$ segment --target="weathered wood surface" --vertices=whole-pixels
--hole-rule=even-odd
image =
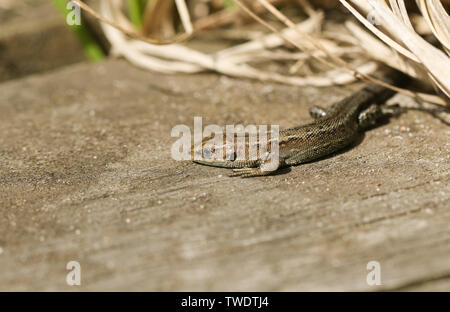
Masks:
[[[203,124],[279,124],[282,128],[308,122],[307,107],[319,103],[326,106],[349,93],[348,89],[335,87],[327,89],[300,88],[250,82],[208,74],[189,76],[165,76],[141,71],[122,61],[108,61],[100,65],[80,64],[52,73],[1,84],[0,90],[0,290],[243,290],[262,291],[333,290],[450,290],[449,127],[426,112],[410,111],[398,119],[370,131],[358,146],[333,157],[296,167],[286,174],[252,179],[227,178],[227,170],[171,160],[171,128],[179,123],[193,127],[193,116],[203,116]],[[82,286],[66,286],[66,263],[71,260],[79,261],[82,269]],[[373,259],[381,264],[382,287],[368,286],[366,264]]]
[[[16,79],[28,75],[54,69],[65,65],[72,64],[85,60],[82,47],[76,35],[68,28],[63,16],[56,8],[52,1],[44,0],[22,0],[18,1],[0,1],[0,37],[0,82],[12,79]]]

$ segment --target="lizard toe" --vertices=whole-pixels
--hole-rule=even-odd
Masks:
[[[228,176],[233,177],[248,177],[257,175],[257,172],[259,172],[259,170],[255,168],[250,168],[246,167],[246,168],[233,169],[233,172]]]

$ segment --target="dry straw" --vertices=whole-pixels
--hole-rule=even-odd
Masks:
[[[132,63],[145,69],[166,73],[196,73],[204,71],[214,71],[227,75],[301,86],[315,86],[320,87],[338,84],[347,84],[358,78],[380,84],[406,94],[434,104],[447,105],[450,95],[450,19],[440,0],[416,0],[421,14],[409,13],[403,0],[339,0],[356,18],[361,24],[354,23],[354,19],[349,18],[345,26],[352,36],[334,32],[322,32],[324,13],[312,7],[307,0],[295,0],[307,14],[307,18],[299,23],[294,23],[273,5],[285,2],[281,0],[255,0],[251,9],[245,4],[249,1],[233,0],[240,8],[259,23],[269,29],[269,33],[252,33],[248,41],[211,54],[205,53],[187,47],[181,43],[203,28],[213,28],[231,22],[236,11],[221,11],[203,20],[192,22],[185,0],[174,0],[185,33],[165,41],[150,38],[137,31],[123,12],[122,0],[101,0],[99,14],[80,0],[74,1],[102,22],[102,28],[112,47],[113,54],[125,58]],[[434,87],[438,95],[417,93],[387,85],[372,76],[380,62],[401,71]],[[271,60],[294,62],[287,74],[257,68],[259,63],[266,63]],[[279,30],[260,17],[262,11],[269,12],[286,27]],[[433,38],[438,44],[434,45],[423,39],[423,34]],[[299,52],[283,49],[288,44],[298,48]],[[304,69],[302,76],[298,73],[300,68]],[[307,66],[315,62],[316,66]],[[247,33],[242,30],[242,37]]]

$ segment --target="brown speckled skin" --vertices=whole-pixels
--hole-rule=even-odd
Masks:
[[[353,143],[364,129],[371,125],[384,114],[381,109],[384,102],[396,93],[392,90],[376,85],[369,85],[350,96],[334,104],[326,110],[315,106],[311,111],[311,116],[316,119],[312,123],[283,130],[279,134],[279,163],[277,169],[312,161],[337,152]],[[235,169],[230,176],[252,177],[272,174],[276,171],[265,171],[260,168],[266,163],[263,159],[251,160],[221,160],[204,158],[193,162],[205,165]],[[392,83],[403,77],[399,76],[395,78],[384,78],[386,82]],[[321,114],[315,114],[314,110],[321,112]],[[248,141],[246,148],[248,152]]]

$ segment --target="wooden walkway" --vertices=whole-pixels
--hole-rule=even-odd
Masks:
[[[189,76],[164,76],[141,71],[122,61],[111,60],[98,65],[79,64],[54,72],[2,83],[0,89],[0,290],[183,290],[208,291],[389,290],[450,290],[450,241],[449,126],[426,112],[410,111],[396,120],[368,132],[360,144],[345,152],[321,161],[296,167],[286,174],[252,179],[227,178],[227,170],[201,166],[185,161],[173,161],[170,152],[172,143],[171,128],[182,123],[192,128],[194,116],[203,116],[203,124],[279,124],[281,128],[309,122],[308,108],[317,102],[326,106],[350,92],[348,88],[314,89],[265,84],[222,77],[212,74]],[[73,260],[81,264],[81,286],[68,287],[66,263]],[[367,285],[367,265],[371,260],[380,263],[382,286]]]

